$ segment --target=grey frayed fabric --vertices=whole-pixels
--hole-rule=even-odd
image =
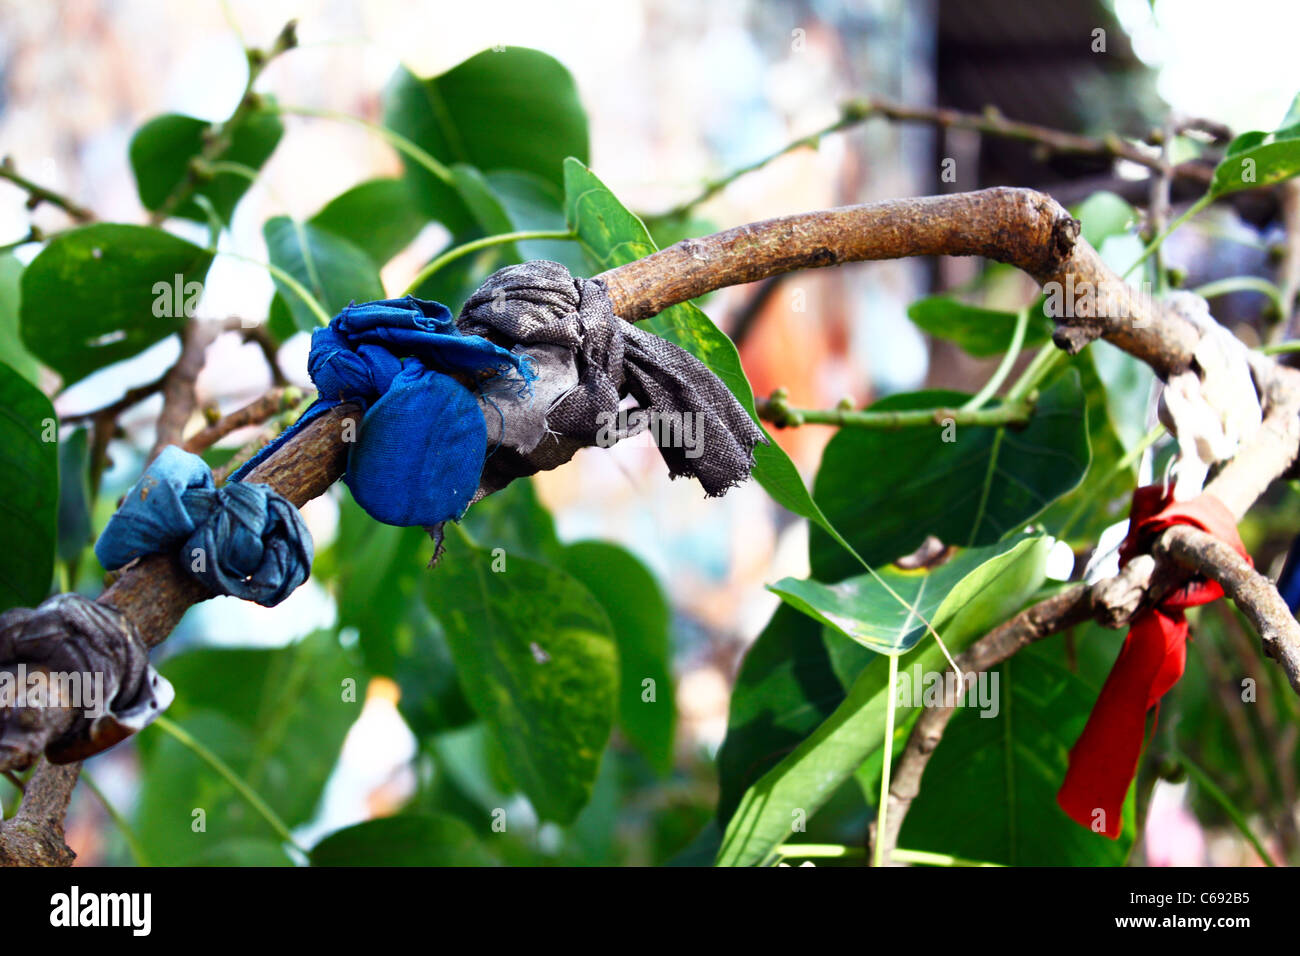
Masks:
[[[146,726],[172,702],[172,686],[151,667],[147,649],[134,625],[117,610],[74,593],[54,595],[35,609],[15,608],[0,614],[0,768],[19,769],[29,765],[43,753],[51,763],[69,763],[105,750]],[[60,683],[48,679],[56,674]]]
[[[563,265],[547,261],[534,261],[496,271],[467,301],[457,320],[459,330],[526,353],[537,366],[533,395],[489,394],[481,399],[489,430],[489,450],[476,499],[500,489],[514,479],[565,464],[581,447],[610,444],[654,426],[658,446],[672,477],[684,475],[697,478],[709,496],[719,496],[751,475],[756,445],[767,442],[757,424],[711,370],[685,350],[616,317],[603,282],[573,277]],[[631,415],[619,405],[630,394],[639,407]]]

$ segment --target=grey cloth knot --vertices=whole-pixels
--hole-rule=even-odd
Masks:
[[[146,647],[133,624],[117,610],[72,593],[53,596],[34,609],[16,608],[0,613],[0,769],[20,769],[33,763],[43,752],[51,763],[69,763],[105,750],[146,726],[172,702],[172,686],[150,666]]]
[[[524,352],[536,363],[537,377],[531,397],[489,392],[481,399],[489,431],[489,451],[477,498],[502,488],[513,479],[564,464],[582,447],[610,444],[651,427],[671,476],[685,475],[697,478],[709,496],[719,496],[748,477],[754,465],[754,447],[767,439],[724,384],[705,365],[685,350],[616,317],[603,282],[573,277],[563,265],[547,261],[534,261],[496,271],[467,301],[456,322],[460,330]],[[620,412],[620,401],[630,394],[640,407]]]

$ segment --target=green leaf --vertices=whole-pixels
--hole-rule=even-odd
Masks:
[[[165,114],[150,120],[135,133],[129,146],[129,156],[141,202],[150,211],[159,210],[173,192],[191,173],[190,163],[202,155],[206,136],[215,135],[216,126],[194,117],[177,114]],[[274,109],[259,109],[251,112],[230,132],[230,147],[208,160],[235,163],[259,170],[274,151],[284,131],[280,117]],[[237,203],[251,185],[248,177],[232,172],[219,172],[196,187],[195,194],[206,198],[223,222],[229,223]],[[178,206],[173,215],[204,223],[209,217],[199,203],[190,198]]]
[[[135,355],[182,328],[186,320],[183,309],[175,309],[175,290],[203,280],[212,261],[212,253],[154,227],[104,223],[73,229],[54,238],[28,266],[21,280],[21,334],[30,352],[62,375],[66,386],[104,367]]]
[[[937,338],[952,341],[972,356],[985,357],[1000,354],[1009,348],[1017,320],[1016,314],[968,305],[947,296],[933,296],[916,301],[908,309],[908,316],[921,330]],[[1050,340],[1053,327],[1050,319],[1037,307],[1031,312],[1023,346],[1032,347]]]
[[[286,271],[307,289],[330,315],[336,314],[353,301],[364,302],[383,299],[385,294],[374,262],[359,248],[347,240],[310,223],[299,223],[281,215],[265,222],[263,231],[271,263]],[[317,316],[302,298],[277,278],[276,287],[299,331],[311,331],[320,326]]]
[[[582,541],[562,549],[559,565],[597,597],[610,619],[618,645],[621,676],[619,695],[621,725],[629,740],[641,750],[659,774],[666,774],[672,767],[675,714],[673,686],[670,670],[669,605],[654,575],[630,552],[621,546],[599,541]]]
[[[828,443],[815,483],[815,495],[826,515],[870,565],[884,564],[911,552],[931,533],[950,545],[977,546],[992,543],[1030,520],[1079,483],[1090,462],[1086,401],[1078,371],[1069,368],[1039,395],[1031,422],[1022,428],[968,426],[955,428],[955,441],[944,441],[944,428],[914,428],[889,431],[843,428]],[[810,546],[813,576],[822,581],[839,581],[860,569],[815,528]],[[959,406],[970,396],[945,390],[893,395],[872,405],[873,410]]]
[[[1264,143],[1225,157],[1215,169],[1210,191],[1216,197],[1242,190],[1277,184],[1300,174],[1300,137]]]
[[[1019,567],[1035,589],[1041,581],[1041,565],[1046,556],[1046,539],[1039,537],[963,550],[933,570],[904,570],[892,565],[877,572],[879,576],[859,575],[830,586],[811,579],[786,578],[769,588],[787,603],[866,647],[881,654],[900,654],[912,649],[929,631],[915,612],[919,612],[940,632],[959,610],[963,613],[962,625],[980,627],[1005,610],[999,597],[1014,583],[1006,577],[1011,567]],[[998,611],[992,615],[972,614],[971,605],[979,606],[992,600]],[[912,605],[909,609],[887,592],[880,579]],[[1024,551],[1041,551],[1041,561],[1024,560]],[[1025,589],[1021,582],[1017,582],[1016,594]]]
[[[1133,790],[1125,804],[1122,837],[1113,841],[1076,824],[1059,807],[1055,799],[1068,767],[1068,752],[1084,726],[1098,691],[1062,665],[1058,637],[1051,647],[1032,645],[981,678],[987,691],[977,701],[970,700],[956,711],[926,769],[926,783],[910,809],[899,839],[903,846],[1010,865],[1045,866],[1116,866],[1124,864],[1136,836]]]
[[[368,678],[343,650],[332,632],[323,632],[278,650],[199,648],[166,660],[161,670],[177,690],[169,716],[220,757],[260,795],[290,828],[307,822],[314,814],[347,732],[361,710]],[[234,835],[279,840],[270,826],[212,769],[171,736],[149,731],[141,740],[146,769],[135,828],[151,862],[163,865],[197,862],[200,856]],[[196,833],[192,828],[196,807],[205,811],[206,833]]]
[[[638,259],[657,251],[643,223],[632,213],[581,163],[573,158],[565,161],[565,208],[567,220],[596,271],[603,271]],[[689,302],[676,305],[639,324],[696,356],[718,376],[757,423],[753,394],[733,342],[699,309]],[[812,498],[791,459],[769,436],[769,444],[756,447],[753,475],[776,502],[800,517],[805,517],[833,535],[837,534]]]
[[[544,819],[570,823],[589,799],[617,705],[618,658],[609,618],[587,589],[562,571],[498,549],[496,553],[470,545],[463,539],[452,541],[437,569],[423,580],[427,605],[443,624],[464,692],[504,749],[512,777]]]
[[[67,562],[73,561],[90,544],[92,536],[91,494],[89,484],[89,429],[79,428],[67,435],[58,445],[59,489],[57,551],[58,559]]]
[[[347,494],[340,503],[336,596],[340,627],[357,629],[358,643],[368,671],[393,677],[400,689],[399,711],[419,739],[466,724],[475,718],[461,690],[442,625],[424,606],[421,579],[432,573],[427,566],[435,545],[422,528],[398,528],[375,521]]]
[[[882,747],[889,691],[887,659],[882,654],[869,659],[839,707],[787,756],[747,790],[728,825],[717,861],[719,865],[757,865],[767,861],[774,849],[791,836],[791,822],[811,816]],[[1002,578],[995,587],[986,587],[989,577],[980,568],[972,585],[952,588],[931,618],[952,655],[958,654],[1000,620],[1017,610],[1041,582],[1048,545],[1044,537],[1020,540],[1000,559]],[[899,658],[901,672],[919,666],[922,673],[945,671],[948,664],[937,643],[927,639]],[[908,721],[899,722],[893,747],[906,738]]]
[[[461,524],[475,542],[488,549],[501,547],[511,554],[519,554],[543,563],[556,564],[562,559],[563,549],[558,538],[553,517],[538,499],[534,482],[530,477],[513,481],[503,489],[477,502],[468,511]]]
[[[23,345],[20,336],[19,318],[20,304],[20,287],[23,265],[13,254],[0,254],[0,355],[6,363],[34,386],[40,386],[39,365]]]
[[[36,607],[50,592],[56,543],[56,519],[59,495],[57,421],[49,399],[8,365],[0,363],[0,508],[3,546],[0,550],[0,611],[16,606]]]
[[[1300,174],[1300,96],[1297,96],[1281,125],[1275,132],[1252,131],[1240,134],[1227,147],[1224,158],[1215,169],[1209,192],[1216,197],[1240,190],[1275,184]]]
[[[402,67],[392,79],[384,93],[384,124],[448,166],[461,162],[485,171],[513,169],[535,174],[558,186],[562,184],[561,163],[570,155],[586,161],[588,150],[587,120],[570,73],[559,62],[538,50],[510,47],[499,52],[485,51],[437,76],[421,80]],[[466,225],[462,207],[450,186],[404,156],[408,177],[426,214],[443,222],[454,235]]]
[[[491,866],[494,861],[467,826],[453,817],[428,814],[402,814],[396,816],[371,820],[336,831],[323,839],[311,850],[310,858],[312,866]]]
[[[717,819],[725,827],[747,789],[812,733],[843,702],[846,693],[831,666],[819,623],[784,603],[778,606],[769,622],[745,656],[732,691],[727,733],[717,758],[720,790]],[[837,637],[837,643],[857,647]]]
[[[380,178],[358,184],[333,199],[308,221],[310,225],[345,239],[366,254],[376,266],[382,266],[413,241],[425,224],[424,217],[416,210],[413,194],[405,180]]]

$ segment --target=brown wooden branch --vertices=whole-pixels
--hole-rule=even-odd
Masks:
[[[273,416],[297,407],[303,401],[304,395],[302,389],[276,387],[242,407],[200,430],[185,440],[182,446],[185,451],[199,453],[211,447],[224,437],[239,429],[263,423]]]
[[[1153,545],[1155,553],[1167,555],[1198,574],[1217,582],[1251,622],[1260,636],[1265,654],[1282,665],[1294,690],[1300,695],[1300,625],[1270,579],[1256,570],[1228,544],[1195,527],[1180,524],[1163,532]]]
[[[190,319],[182,331],[181,336],[182,347],[178,359],[163,378],[162,389],[164,404],[157,420],[155,442],[147,460],[152,461],[167,445],[181,445],[185,426],[197,408],[196,381],[204,366],[208,346],[212,344],[220,330],[217,324]]]
[[[0,822],[0,866],[70,866],[76,856],[64,841],[64,818],[81,764],[54,766],[43,760],[37,766],[25,788],[22,803],[12,819]]]

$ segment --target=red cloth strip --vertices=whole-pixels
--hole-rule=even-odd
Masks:
[[[1188,628],[1183,609],[1211,602],[1224,595],[1218,583],[1196,579],[1167,597],[1158,607],[1144,610],[1133,618],[1125,643],[1101,691],[1083,731],[1070,752],[1068,772],[1056,798],[1060,806],[1074,821],[1114,839],[1120,836],[1122,805],[1137,768],[1144,741],[1146,714],[1181,677],[1185,669]],[[1249,562],[1232,514],[1214,495],[1203,495],[1185,502],[1172,502],[1161,485],[1135,489],[1131,507],[1129,533],[1120,549],[1121,566],[1147,550],[1158,533],[1178,524],[1190,524],[1228,543]]]

